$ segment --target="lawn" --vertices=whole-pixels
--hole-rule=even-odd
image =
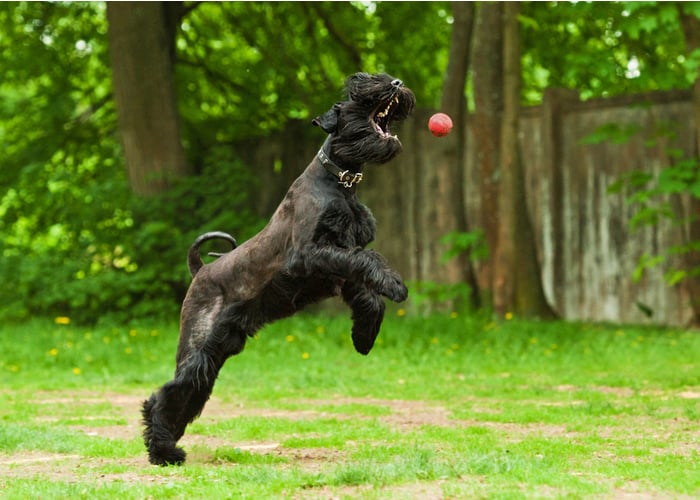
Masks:
[[[149,465],[140,436],[139,410],[140,402],[173,374],[177,325],[147,324],[76,327],[66,318],[0,327],[0,496],[4,499],[49,498],[407,498],[697,498],[700,494],[700,333],[644,327],[504,320],[449,314],[418,317],[396,308],[389,315],[372,353],[365,358],[352,350],[347,317],[304,315],[271,325],[250,340],[244,352],[226,362],[211,400],[180,442],[189,453],[186,466],[162,468]]]

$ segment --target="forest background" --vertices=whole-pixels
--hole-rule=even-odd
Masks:
[[[410,308],[484,309],[502,315],[700,323],[700,132],[700,4],[693,2],[507,2],[503,3],[439,2],[166,2],[5,2],[0,5],[0,166],[0,319],[18,322],[34,316],[66,317],[77,323],[175,317],[190,278],[183,260],[193,238],[206,230],[225,230],[242,242],[262,227],[293,178],[306,166],[324,139],[309,122],[341,97],[343,78],[356,71],[387,72],[402,79],[418,96],[417,116],[398,131],[407,149],[393,164],[371,169],[360,190],[380,224],[377,245],[412,283]],[[635,251],[613,256],[628,265],[609,268],[610,255],[595,256],[581,280],[561,279],[568,266],[587,259],[585,244],[564,259],[566,232],[546,241],[541,219],[563,227],[579,212],[560,208],[567,202],[556,187],[568,165],[550,159],[567,157],[556,137],[571,110],[584,108],[601,115],[598,103],[638,110],[643,103],[680,103],[680,116],[664,111],[644,129],[606,120],[572,138],[575,145],[610,150],[626,165],[604,181],[603,195],[619,199],[622,207],[611,234],[631,242],[640,231],[673,231],[673,238],[642,239]],[[585,311],[560,299],[568,290],[588,286],[590,295],[602,295],[594,275],[655,291],[660,286],[644,276],[659,273],[684,312],[671,317],[634,293],[608,317],[597,303]],[[425,128],[425,119],[437,109],[451,114],[456,126],[448,139],[432,139]],[[552,139],[528,143],[527,118],[535,108],[540,114],[539,125]],[[554,186],[543,208],[531,181],[535,173]],[[665,161],[639,165],[627,160],[648,155],[652,147]],[[548,144],[550,165],[530,166]],[[606,167],[612,156],[594,156],[593,169]]]

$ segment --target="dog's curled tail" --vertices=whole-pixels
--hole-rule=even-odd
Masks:
[[[233,251],[237,246],[237,242],[232,236],[226,233],[218,231],[213,232],[207,232],[197,237],[191,246],[188,253],[188,265],[192,278],[196,275],[200,268],[204,265],[199,250],[200,246],[205,242],[214,239],[222,239],[228,241],[231,245]],[[223,255],[219,253],[210,253],[207,255],[219,257]]]

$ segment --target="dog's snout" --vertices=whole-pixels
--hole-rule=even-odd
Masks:
[[[398,88],[402,87],[403,85],[403,84],[402,80],[398,79],[394,79],[391,83],[392,86]]]

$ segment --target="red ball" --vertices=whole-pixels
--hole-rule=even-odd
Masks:
[[[437,137],[443,137],[449,134],[453,126],[452,120],[447,114],[441,113],[437,113],[432,115],[428,123],[429,128],[432,134]]]

